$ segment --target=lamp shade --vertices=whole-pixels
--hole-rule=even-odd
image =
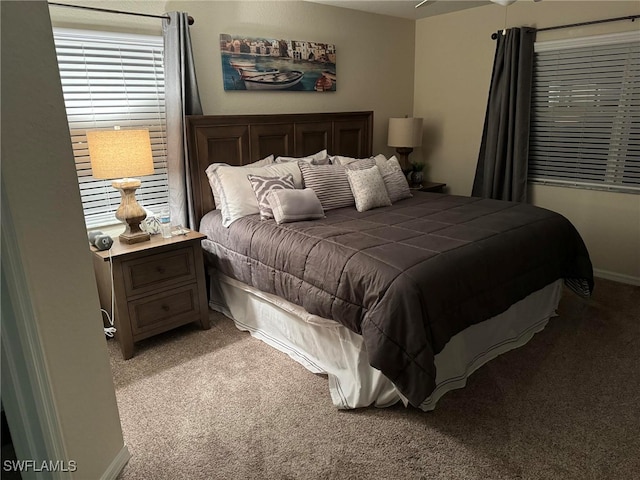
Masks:
[[[422,145],[422,129],[423,119],[411,117],[409,118],[389,118],[388,141],[388,146],[395,147],[417,147]]]
[[[86,132],[93,177],[97,179],[114,179],[148,175],[154,173],[154,167],[149,132],[145,129],[137,130],[95,130]]]

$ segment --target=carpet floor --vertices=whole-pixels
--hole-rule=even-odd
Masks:
[[[565,291],[557,316],[525,346],[498,357],[472,375],[465,388],[446,394],[432,413],[398,405],[380,410],[374,407],[340,412],[331,403],[326,376],[312,374],[285,355],[235,328],[231,320],[211,312],[212,329],[205,331],[189,325],[136,344],[136,356],[124,362],[115,341],[108,343],[124,437],[132,456],[118,479],[515,479],[638,479],[640,460],[640,288],[597,279],[594,297],[587,301]]]

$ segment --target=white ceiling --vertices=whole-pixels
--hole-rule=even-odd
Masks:
[[[414,8],[421,0],[370,0],[366,1],[362,0],[305,0],[311,2],[369,12],[379,14],[416,20],[430,16],[439,15],[456,11],[491,4],[490,0],[430,0],[418,8]]]

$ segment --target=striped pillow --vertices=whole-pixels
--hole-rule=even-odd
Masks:
[[[324,210],[340,208],[355,205],[355,201],[346,173],[346,169],[355,170],[370,168],[375,164],[375,160],[371,159],[365,159],[353,162],[346,167],[339,165],[311,165],[307,162],[302,161],[298,163],[303,176],[304,187],[313,189],[321,204]]]
[[[269,177],[250,174],[246,176],[250,182],[256,196],[262,221],[263,220],[274,218],[273,212],[270,204],[268,200],[268,194],[274,190],[289,189],[295,189],[294,179],[292,173],[281,177]]]
[[[407,180],[395,156],[393,156],[383,164],[378,163],[378,169],[379,167],[390,201],[394,203],[399,200],[412,197]]]

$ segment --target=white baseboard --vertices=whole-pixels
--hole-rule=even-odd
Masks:
[[[101,477],[101,480],[115,480],[130,459],[131,455],[126,444],[125,444],[106,470]]]
[[[640,277],[636,277],[624,274],[597,269],[594,269],[594,276],[597,277],[617,282],[636,286],[640,286]]]

